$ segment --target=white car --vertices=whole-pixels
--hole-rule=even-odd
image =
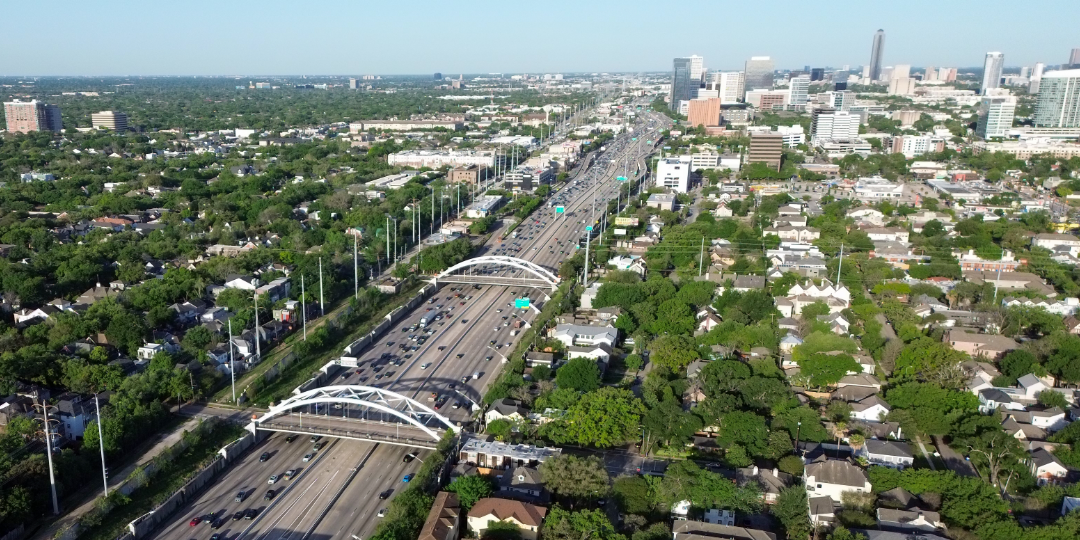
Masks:
[[[427,369],[432,364],[429,362],[421,365],[421,369]]]
[[[385,508],[381,509],[380,509],[377,514],[377,517],[381,517],[380,518],[385,516],[387,512],[387,509]]]
[[[275,474],[275,475],[270,476],[270,477],[267,483],[271,485],[274,484],[279,480],[279,476]]]

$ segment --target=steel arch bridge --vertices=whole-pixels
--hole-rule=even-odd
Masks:
[[[278,404],[271,407],[269,411],[260,417],[253,420],[254,426],[257,430],[260,424],[289,413],[295,409],[318,404],[332,404],[351,405],[368,408],[391,416],[430,436],[436,442],[441,440],[441,434],[427,425],[433,421],[456,433],[460,429],[449,420],[423,404],[405,396],[382,388],[354,385],[340,385],[315,388],[292,396]]]
[[[514,257],[489,255],[469,259],[448,268],[433,278],[433,282],[467,283],[501,285],[526,285],[549,288],[554,291],[558,286],[560,278],[547,269],[530,261]],[[508,276],[480,275],[472,274],[460,274],[461,271],[476,267],[488,265],[519,270],[534,277],[519,278]]]

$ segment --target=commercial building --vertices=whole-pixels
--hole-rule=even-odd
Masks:
[[[497,195],[487,195],[478,199],[465,209],[466,217],[474,219],[481,219],[489,216],[502,205],[504,201],[504,197]]]
[[[464,165],[456,167],[450,170],[447,178],[449,182],[454,183],[476,184],[480,180],[487,177],[488,168],[474,164],[472,165]]]
[[[803,106],[807,103],[810,81],[810,77],[806,75],[801,75],[790,80],[788,104],[798,108]]]
[[[873,177],[869,178],[860,178],[853,189],[857,199],[864,200],[899,199],[902,195],[903,191],[903,185],[891,183],[884,179],[879,177]]]
[[[669,96],[669,106],[674,111],[680,111],[682,102],[692,100],[694,90],[700,86],[703,69],[703,57],[693,55],[689,57],[677,58],[673,59],[673,67],[671,88]]]
[[[984,71],[980,91],[980,95],[988,95],[989,91],[995,89],[999,88],[1003,70],[1004,58],[1003,53],[999,52],[987,52],[984,64]]]
[[[879,29],[875,34],[873,40],[868,76],[871,82],[879,80],[881,76],[882,60],[885,38],[885,34],[883,29]]]
[[[712,81],[711,86],[718,92],[718,96],[721,100],[722,104],[732,104],[740,102],[744,99],[745,91],[745,84],[744,73],[740,71],[731,71],[727,72],[720,72],[712,74]]]
[[[1018,159],[1027,160],[1033,156],[1042,154],[1061,159],[1067,159],[1080,156],[1080,144],[1069,143],[1047,139],[1029,139],[1020,141],[988,142],[977,142],[973,144],[973,150],[978,153],[985,152],[1003,152],[1013,155]]]
[[[694,99],[690,100],[688,110],[688,121],[691,126],[699,126],[714,127],[720,125],[721,103],[723,102],[718,98],[710,98],[706,99]]]
[[[771,57],[765,56],[756,56],[746,61],[744,72],[744,86],[747,91],[757,89],[772,89],[774,80],[774,65]]]
[[[786,105],[790,96],[788,91],[782,90],[757,89],[746,92],[745,97],[747,104],[753,107],[764,110],[781,109]]]
[[[720,154],[712,150],[691,154],[691,171],[704,170],[721,170],[728,169],[734,171],[740,170],[741,161],[739,156],[735,154]]]
[[[889,81],[888,95],[895,95],[906,96],[915,94],[916,83],[915,79],[906,77],[894,78]]]
[[[496,152],[491,150],[447,150],[443,151],[425,150],[409,150],[390,154],[387,158],[387,164],[405,167],[414,167],[419,168],[423,167],[438,168],[445,166],[457,167],[474,165],[491,168],[495,166],[497,157],[500,161],[505,160],[505,156],[496,156]]]
[[[1034,126],[1039,127],[1070,128],[1080,127],[1080,68],[1071,70],[1053,71],[1043,74],[1039,87],[1034,116]]]
[[[823,81],[825,72],[824,68],[812,68],[810,75],[810,81]]]
[[[1069,64],[1074,65],[1080,64],[1080,48],[1075,48],[1071,50]]]
[[[125,113],[114,111],[102,111],[91,115],[92,124],[95,129],[107,129],[116,132],[123,132],[127,130],[128,124],[128,118]]]
[[[929,152],[942,152],[945,148],[945,142],[942,138],[928,135],[924,136],[902,135],[893,137],[888,148],[890,153],[902,153],[906,158],[910,159]]]
[[[812,141],[818,141],[842,139],[856,139],[859,134],[860,116],[851,113],[830,108],[820,108],[813,111],[811,126]]]
[[[831,159],[842,158],[847,155],[858,154],[865,158],[871,154],[872,150],[870,143],[862,139],[856,138],[850,139],[835,139],[818,141],[814,141],[814,146],[822,151]]]
[[[513,170],[507,172],[503,176],[504,189],[515,191],[531,192],[538,188],[539,186],[552,183],[555,177],[555,170],[549,167],[531,167],[523,165]]]
[[[350,132],[357,133],[371,130],[396,131],[427,130],[441,128],[453,131],[458,131],[464,129],[464,121],[416,120],[365,120],[360,122],[350,123]]]
[[[751,136],[751,143],[747,159],[747,163],[764,163],[769,167],[777,171],[780,170],[783,152],[783,136],[778,134],[755,134]]]
[[[692,160],[691,156],[678,156],[661,159],[658,163],[657,167],[656,186],[668,188],[678,193],[686,193],[689,189]]]
[[[984,97],[979,108],[978,120],[976,134],[983,139],[998,138],[1005,137],[1012,127],[1016,108],[1016,99],[1010,95],[1000,97]]]
[[[59,107],[34,100],[28,102],[24,102],[17,99],[11,102],[4,102],[5,115],[7,126],[7,131],[11,132],[24,133],[39,131],[52,131],[57,132],[62,131],[63,127]]]
[[[1040,62],[1036,63],[1030,75],[1028,89],[1029,94],[1035,95],[1037,96],[1040,88],[1041,80],[1045,70],[1045,63]]]

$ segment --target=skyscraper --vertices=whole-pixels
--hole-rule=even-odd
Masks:
[[[874,35],[868,76],[871,82],[876,81],[880,79],[881,72],[883,51],[885,38],[885,32],[880,28]]]
[[[790,80],[789,95],[788,103],[795,107],[800,108],[806,105],[808,98],[808,91],[810,83],[810,76],[806,75],[801,75]]]
[[[810,72],[811,81],[820,81],[824,80],[824,75],[825,71],[824,68],[812,68]]]
[[[983,78],[979,93],[982,95],[987,95],[989,90],[999,88],[1002,75],[1004,58],[1002,52],[988,52],[985,57]]]
[[[25,133],[37,131],[62,131],[62,123],[59,107],[34,100],[27,102],[16,100],[12,102],[5,102],[4,107],[8,132],[14,132]]]
[[[692,58],[674,58],[672,65],[672,88],[669,107],[674,111],[678,111],[679,107],[679,102],[688,102],[693,95],[693,89],[696,89],[697,85],[691,85],[690,76],[690,71],[693,59]]]
[[[923,79],[923,81],[933,81],[937,80],[937,71],[934,67],[930,66],[930,67],[925,68]]]
[[[1029,94],[1037,95],[1039,92],[1041,80],[1045,69],[1045,64],[1041,62],[1035,63],[1035,65],[1030,76],[1028,90]]]
[[[703,81],[705,70],[703,63],[703,57],[695,55],[689,56],[690,62],[690,77],[692,86],[695,85],[699,86]]]
[[[1080,127],[1080,68],[1071,70],[1053,71],[1044,74],[1040,82],[1034,117],[1034,127],[1071,128]]]
[[[126,131],[128,123],[128,118],[125,113],[114,111],[102,111],[91,115],[92,124],[95,129],[106,129],[118,132],[122,132]]]
[[[1075,65],[1080,64],[1080,48],[1075,48],[1071,50],[1069,65],[1070,64]]]
[[[976,134],[984,139],[998,138],[1007,136],[1008,130],[1012,128],[1015,113],[1016,101],[1011,95],[1002,97],[984,97],[980,105]]]
[[[745,62],[744,77],[744,86],[746,90],[761,89],[769,89],[773,88],[774,66],[770,56],[756,56]]]
[[[712,83],[717,91],[718,89],[718,95],[723,104],[731,104],[739,102],[744,99],[745,91],[744,72],[732,71],[730,72],[717,72],[712,74]]]

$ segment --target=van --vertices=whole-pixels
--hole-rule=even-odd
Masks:
[[[481,378],[481,372],[477,371],[478,372],[474,372],[473,377],[474,380],[477,380]]]

